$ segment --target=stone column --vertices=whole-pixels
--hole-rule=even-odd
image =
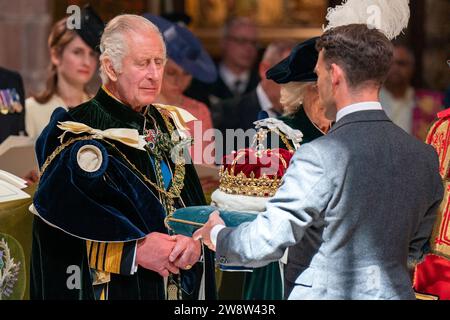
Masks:
[[[20,72],[23,78],[25,86],[26,94],[28,96],[43,89],[45,83],[46,71],[49,61],[47,45],[47,40],[49,29],[51,23],[50,0],[0,0],[0,66]]]

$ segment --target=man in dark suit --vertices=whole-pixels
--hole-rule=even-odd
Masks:
[[[0,139],[0,143],[4,141],[9,135],[16,135],[25,134],[24,117],[24,104],[25,97],[23,83],[22,79],[19,73],[5,69],[0,67]]]
[[[238,228],[227,228],[217,213],[211,215],[207,224],[194,234],[194,239],[203,238],[204,243],[216,251],[216,257],[223,264],[259,267],[281,258],[289,247],[288,261],[285,270],[285,297],[291,299],[415,299],[409,270],[425,257],[432,229],[443,194],[438,157],[433,148],[410,136],[389,120],[379,101],[379,90],[385,80],[393,58],[393,45],[381,31],[363,24],[350,24],[328,30],[318,41],[319,59],[316,67],[320,100],[327,111],[326,118],[337,121],[328,134],[304,145],[297,150],[283,179],[282,185],[266,206],[266,211],[258,215],[253,222],[241,224]]]
[[[256,88],[246,94],[230,99],[225,100],[218,104],[213,106],[211,111],[214,128],[219,129],[224,137],[224,155],[229,153],[237,148],[245,146],[237,146],[235,142],[228,141],[228,146],[227,148],[226,130],[231,129],[236,130],[241,129],[245,131],[254,127],[254,121],[258,120],[261,110],[265,112],[265,117],[277,117],[281,115],[283,107],[280,103],[280,85],[272,80],[268,80],[265,75],[268,70],[289,55],[295,43],[290,41],[280,41],[269,44],[265,51],[261,62],[259,65],[259,73],[261,80]]]
[[[190,97],[203,102],[210,107],[225,99],[236,97],[249,92],[256,88],[259,82],[259,74],[254,68],[258,56],[257,39],[258,31],[256,25],[248,18],[238,17],[228,21],[224,28],[221,43],[222,61],[217,65],[218,73],[218,79],[213,84],[207,84],[196,79],[193,80],[190,87],[186,90],[185,94]]]

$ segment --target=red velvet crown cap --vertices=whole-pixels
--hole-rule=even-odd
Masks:
[[[224,162],[223,169],[229,172],[233,169],[234,175],[241,173],[245,174],[246,177],[250,178],[252,173],[254,174],[254,178],[259,178],[264,175],[269,178],[281,178],[287,170],[290,161],[294,153],[285,149],[271,149],[258,151],[250,148],[248,149],[242,149],[236,152],[236,151],[224,157]]]

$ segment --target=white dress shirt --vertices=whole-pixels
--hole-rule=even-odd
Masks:
[[[219,232],[227,226],[221,225],[217,225],[213,227],[210,234],[211,241],[214,246],[216,246],[217,238]]]
[[[383,110],[383,109],[380,102],[376,101],[369,101],[367,102],[362,102],[354,104],[352,104],[341,109],[337,112],[336,118],[336,122],[337,122],[345,116],[352,113],[360,111],[377,110]]]
[[[242,94],[246,90],[250,77],[250,71],[247,71],[239,75],[234,74],[232,71],[227,68],[224,64],[220,64],[219,68],[219,72],[221,77],[225,84],[230,90],[230,91],[234,92],[235,88],[236,81],[240,81],[240,85],[237,89],[240,94]]]
[[[262,111],[266,111],[269,117],[274,118],[276,118],[278,115],[272,110],[273,106],[272,102],[270,100],[261,85],[259,83],[256,89],[256,92],[259,104],[260,104]]]

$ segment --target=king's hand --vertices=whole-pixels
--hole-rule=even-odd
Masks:
[[[169,261],[169,257],[176,244],[176,239],[166,234],[156,232],[152,232],[144,239],[138,242],[136,256],[136,263],[142,267],[157,272],[163,277],[167,277],[170,273],[179,274],[179,268]]]

